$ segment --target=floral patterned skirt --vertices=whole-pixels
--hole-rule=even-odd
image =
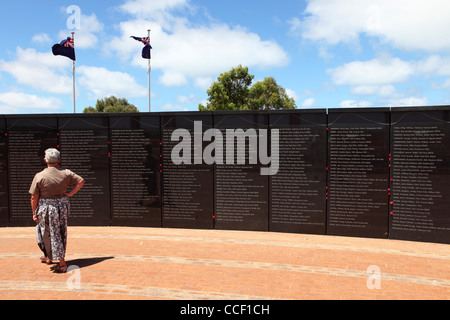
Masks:
[[[65,258],[67,241],[67,224],[70,208],[70,203],[68,197],[64,197],[59,199],[40,199],[39,204],[36,210],[36,214],[38,218],[43,244],[43,250],[46,258],[53,261],[60,260]],[[39,241],[40,236],[37,240]]]

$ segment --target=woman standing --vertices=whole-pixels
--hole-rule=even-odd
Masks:
[[[53,270],[58,273],[63,273],[67,272],[67,267],[65,259],[67,240],[67,223],[69,214],[70,206],[69,198],[75,195],[85,185],[85,180],[71,171],[58,168],[60,161],[60,152],[54,148],[46,150],[44,159],[47,164],[47,168],[35,176],[29,191],[31,195],[31,203],[33,214],[33,220],[39,224],[41,235],[43,239],[44,250],[45,256],[41,257],[42,263],[52,264],[52,261],[59,260],[59,264]],[[73,188],[69,193],[68,188],[72,186]]]

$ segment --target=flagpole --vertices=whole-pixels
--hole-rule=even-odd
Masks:
[[[75,64],[75,60],[73,60],[73,66],[72,70],[73,80],[73,113],[76,114],[76,92],[75,75],[75,70],[76,72]],[[74,38],[75,32],[72,32],[72,39],[75,46],[75,42]]]
[[[148,102],[149,112],[151,112],[151,59],[149,59],[148,64]],[[148,33],[149,43],[151,43],[150,40],[151,31],[149,28]]]

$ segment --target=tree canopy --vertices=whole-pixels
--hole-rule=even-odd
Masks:
[[[112,95],[111,97],[99,100],[98,99],[95,108],[91,107],[85,108],[83,112],[86,113],[135,113],[139,112],[137,107],[129,103],[127,99],[123,98],[118,98]]]
[[[286,90],[282,87],[278,85],[274,78],[268,77],[261,81],[256,82],[251,88],[250,86],[255,76],[249,73],[248,67],[243,67],[240,65],[220,75],[217,80],[211,86],[207,92],[209,97],[206,106],[199,104],[199,111],[240,110],[289,110],[296,109],[295,100],[287,95]]]

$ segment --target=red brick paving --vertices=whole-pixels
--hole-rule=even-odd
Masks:
[[[272,299],[293,300],[342,299],[346,300],[375,299],[387,300],[398,299],[450,299],[450,245],[389,240],[256,232],[138,228],[94,228],[70,227],[66,261],[70,265],[79,266],[77,270],[67,274],[56,274],[51,272],[48,266],[39,262],[40,253],[34,238],[34,228],[0,228],[0,299],[9,300],[47,299],[78,300],[144,299],[149,300],[193,300],[202,299],[219,300]],[[366,272],[370,266],[377,266],[380,271],[379,289],[369,289],[367,285],[370,274]]]

